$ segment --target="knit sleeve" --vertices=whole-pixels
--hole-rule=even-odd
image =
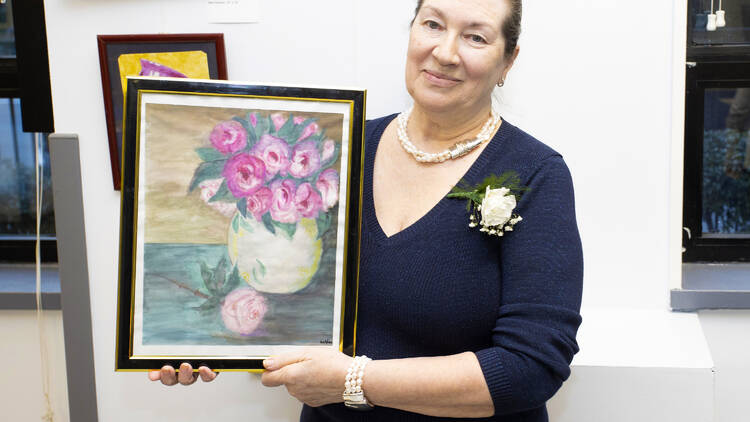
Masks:
[[[553,396],[570,374],[569,365],[578,348],[575,338],[581,319],[579,313],[582,291],[583,263],[581,243],[576,222],[572,180],[567,166],[558,154],[542,160],[524,183],[532,189],[526,192],[517,205],[516,212],[524,219],[499,240],[501,247],[501,297],[496,324],[492,333],[493,346],[476,353],[493,401],[496,414],[509,414],[540,407]]]

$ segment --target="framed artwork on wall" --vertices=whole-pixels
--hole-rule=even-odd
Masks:
[[[168,363],[178,368],[181,361],[218,370],[262,370],[262,360],[273,354],[302,347],[323,347],[353,353],[356,311],[365,91],[359,90],[250,85],[241,83],[169,78],[135,78],[128,78],[123,165],[116,368],[121,371],[158,369]]]
[[[227,80],[226,60],[223,33],[207,33],[205,34],[144,34],[122,35],[97,35],[108,138],[114,189],[120,189],[123,111],[127,76],[153,76],[178,77]]]

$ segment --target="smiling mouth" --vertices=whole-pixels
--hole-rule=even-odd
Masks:
[[[424,78],[429,82],[435,86],[445,88],[453,87],[454,86],[461,82],[461,80],[439,73],[426,70],[423,70]]]
[[[460,82],[460,80],[441,73],[431,71],[427,70],[424,70],[425,73],[433,78],[451,82]]]

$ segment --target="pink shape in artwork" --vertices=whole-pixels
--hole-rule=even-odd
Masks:
[[[253,193],[261,187],[265,179],[265,163],[260,159],[247,153],[240,153],[229,159],[225,165],[222,175],[226,178],[228,190],[236,197],[240,198],[248,196]]]
[[[305,218],[316,218],[322,207],[322,200],[320,194],[314,189],[310,183],[305,182],[298,187],[295,193],[295,206],[300,215]]]
[[[321,158],[314,142],[310,140],[307,140],[296,144],[293,149],[291,161],[289,168],[289,173],[296,178],[306,178],[320,169]]]
[[[141,70],[138,76],[156,76],[165,77],[188,78],[185,74],[166,66],[146,59],[140,58],[141,66]]]
[[[249,196],[247,198],[247,209],[258,221],[262,221],[262,216],[270,209],[273,198],[273,193],[269,188],[264,186]]]
[[[264,316],[267,311],[267,307],[265,299],[252,288],[239,288],[227,295],[222,306],[221,313],[222,319],[226,328],[240,335],[248,335],[254,332],[258,327]]]

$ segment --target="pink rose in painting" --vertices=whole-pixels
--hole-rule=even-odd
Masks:
[[[318,132],[319,128],[318,124],[314,122],[313,122],[309,124],[303,129],[303,131],[297,141],[299,142],[304,140],[306,139],[317,132]]]
[[[224,154],[232,154],[241,150],[247,145],[247,134],[243,126],[239,122],[232,120],[229,121],[221,122],[214,127],[209,137],[211,144],[219,151]]]
[[[329,159],[333,157],[335,150],[335,144],[333,140],[329,139],[324,142],[323,147],[322,153],[321,162],[326,163]]]
[[[295,194],[295,204],[297,211],[302,217],[309,218],[316,218],[322,207],[322,200],[320,194],[313,188],[311,184],[306,182],[297,187]]]
[[[167,66],[146,59],[140,58],[141,67],[141,71],[139,72],[139,76],[154,76],[169,77],[186,78],[188,77],[184,74]]]
[[[267,187],[262,187],[256,191],[247,198],[247,210],[259,221],[261,221],[263,215],[270,209],[273,197],[272,191]]]
[[[200,198],[211,207],[223,215],[229,217],[233,215],[236,210],[235,204],[217,201],[218,202],[208,202],[215,195],[222,183],[224,179],[211,179],[203,181],[199,185],[200,190],[201,188]]]
[[[291,163],[289,167],[289,173],[296,178],[303,178],[309,176],[320,169],[321,159],[314,142],[310,140],[295,144],[292,154]]]
[[[264,161],[266,168],[266,180],[273,178],[277,173],[281,173],[282,176],[286,176],[289,163],[290,149],[288,145],[284,140],[267,134],[262,136],[252,149],[250,153]]]
[[[261,187],[265,179],[265,167],[264,162],[260,159],[247,153],[241,153],[229,159],[226,164],[222,172],[222,176],[226,178],[228,188],[235,197],[240,198],[245,197],[253,193]]]
[[[317,190],[321,193],[323,206],[326,211],[335,205],[338,201],[339,189],[339,175],[337,171],[329,168],[321,172],[316,183]]]
[[[275,113],[271,115],[271,119],[274,125],[276,131],[277,131],[285,124],[287,119],[281,114],[279,113]]]
[[[270,210],[271,216],[274,220],[283,223],[297,223],[299,216],[295,203],[296,184],[291,180],[287,179],[283,180],[277,180],[271,183],[270,188],[273,194]]]
[[[247,287],[237,289],[228,294],[224,300],[221,310],[222,319],[227,329],[241,335],[248,335],[252,333],[257,329],[267,310],[265,298],[251,288]]]
[[[255,128],[257,125],[257,117],[256,113],[250,113],[249,116],[249,120],[253,128]]]

